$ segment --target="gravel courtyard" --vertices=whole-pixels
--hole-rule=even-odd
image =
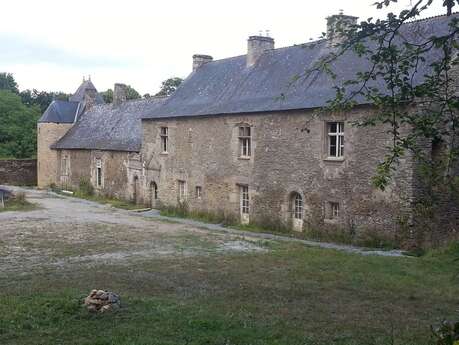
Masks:
[[[182,257],[237,252],[255,252],[267,250],[259,239],[227,234],[216,233],[200,228],[165,220],[149,219],[134,213],[79,199],[57,197],[44,191],[26,190],[27,199],[38,205],[39,209],[28,212],[0,212],[0,261],[1,273],[26,272],[41,268],[70,269],[75,265],[114,264],[120,265],[131,264],[135,261],[163,257]]]

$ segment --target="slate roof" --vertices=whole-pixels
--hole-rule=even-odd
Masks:
[[[72,96],[70,96],[68,101],[62,100],[53,100],[44,113],[38,121],[40,123],[74,123],[76,116],[80,115],[84,110],[85,106],[85,91],[90,90],[96,92],[96,97],[95,104],[104,104],[104,101],[102,97],[98,92],[91,80],[83,80],[83,82]]]
[[[102,97],[97,91],[97,90],[91,80],[84,80],[83,82],[74,94],[70,97],[69,96],[69,101],[78,102],[83,102],[84,100],[86,90],[92,90],[96,92],[97,94],[95,104],[103,104],[105,103]]]
[[[74,102],[59,100],[54,100],[48,107],[38,122],[41,123],[49,122],[54,123],[73,123],[78,110],[79,114],[84,108],[80,106],[80,102]]]
[[[246,68],[246,55],[210,62],[200,67],[188,77],[168,100],[161,106],[148,113],[143,119],[196,116],[274,111],[315,108],[325,106],[327,101],[335,97],[334,87],[343,81],[355,78],[357,72],[368,70],[369,62],[351,53],[345,54],[334,63],[333,68],[338,78],[333,81],[327,74],[318,74],[306,80],[299,80],[292,87],[288,86],[294,77],[302,73],[331,50],[326,40],[315,42],[313,47],[308,44],[270,50],[264,53],[253,67]],[[447,32],[450,17],[440,16],[405,24],[403,28],[404,37],[413,40]],[[414,83],[421,81],[428,65],[438,52],[432,50],[426,63],[420,65]],[[361,103],[365,103],[365,99],[356,99]],[[452,16],[457,18],[458,14]]]
[[[142,134],[141,131],[141,118],[148,113],[150,113],[164,102],[165,98],[150,98],[147,99],[128,101],[116,106],[110,104],[96,105],[81,115],[73,127],[58,142],[51,146],[51,148],[58,149],[83,149],[98,150],[121,151],[136,152],[140,151]]]

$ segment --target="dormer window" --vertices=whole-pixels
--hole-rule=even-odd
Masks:
[[[240,157],[243,158],[250,158],[251,156],[251,127],[247,126],[240,126],[239,129],[239,137],[240,153]]]

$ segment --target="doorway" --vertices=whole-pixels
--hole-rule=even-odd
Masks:
[[[157,182],[152,181],[150,184],[150,189],[151,207],[153,209],[157,207],[158,193],[158,187],[156,183]]]

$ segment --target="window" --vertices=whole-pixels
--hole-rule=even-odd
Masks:
[[[339,216],[340,206],[339,208],[339,203],[335,202],[330,202],[330,218],[333,219],[337,219]]]
[[[251,155],[251,127],[247,126],[243,126],[239,127],[239,136],[240,152],[240,156],[246,158],[250,157]]]
[[[162,153],[167,153],[168,151],[168,127],[161,127],[160,129],[161,147]]]
[[[183,201],[186,200],[187,196],[187,190],[186,181],[183,181],[179,180],[178,183],[178,193],[179,201]]]
[[[195,193],[197,199],[201,199],[202,197],[202,187],[200,186],[196,186]]]
[[[248,186],[244,186],[242,185],[238,188],[240,188],[240,209],[242,214],[249,214],[249,190]]]
[[[342,158],[344,155],[344,122],[331,122],[327,124],[328,138],[328,157],[333,158]]]
[[[101,187],[102,185],[102,163],[100,159],[97,159],[96,162],[96,183],[97,187]]]
[[[61,172],[63,176],[67,176],[69,171],[68,166],[68,160],[67,156],[65,156],[62,158],[61,167]]]
[[[293,216],[295,219],[302,220],[303,218],[303,200],[302,196],[298,193],[294,193],[293,197],[292,198],[292,210]]]

